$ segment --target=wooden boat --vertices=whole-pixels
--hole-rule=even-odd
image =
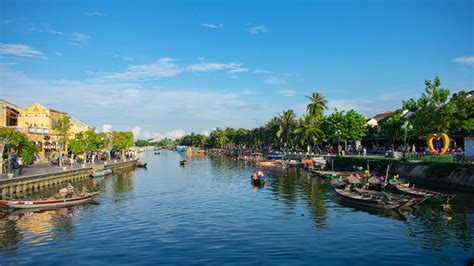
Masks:
[[[160,152],[154,152],[154,155],[160,155]]]
[[[455,198],[457,194],[450,195],[434,191],[423,189],[411,187],[409,183],[397,183],[396,182],[395,187],[399,193],[410,196],[416,198],[426,198],[432,201],[436,201],[440,202],[445,201],[449,201]]]
[[[183,159],[185,160],[181,160],[180,163],[181,167],[182,166],[186,165],[187,161],[188,160]]]
[[[264,167],[269,167],[280,166],[282,162],[273,160],[268,160],[266,161],[261,161],[257,162],[257,165]]]
[[[137,167],[141,167],[146,168],[147,167],[147,163],[146,162],[138,161],[135,163],[136,168]]]
[[[94,177],[100,177],[105,176],[111,174],[112,174],[112,170],[110,169],[103,169],[105,170],[93,171],[91,175]]]
[[[371,207],[385,209],[395,209],[399,208],[403,206],[409,206],[418,202],[408,197],[391,193],[381,192],[363,189],[354,189],[347,186],[343,188],[343,186],[339,180],[333,180],[331,183],[332,186],[337,195],[343,200],[350,203]]]
[[[255,179],[251,178],[251,183],[255,186],[256,186],[260,187],[265,185],[266,181],[265,177],[264,179]]]
[[[71,198],[65,199],[53,199],[33,201],[16,201],[0,200],[0,205],[8,208],[17,209],[26,209],[49,208],[53,208],[71,206],[75,205],[84,204],[93,201],[93,197],[99,193],[90,193],[92,194],[87,194],[83,196],[79,196]]]

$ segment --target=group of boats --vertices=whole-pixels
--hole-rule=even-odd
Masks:
[[[448,204],[456,195],[446,194],[430,190],[417,188],[406,180],[402,180],[397,177],[387,181],[383,178],[372,177],[368,178],[360,177],[351,177],[341,177],[331,180],[331,185],[337,195],[342,200],[354,204],[383,209],[396,209],[418,205],[426,201],[431,202],[444,203]]]

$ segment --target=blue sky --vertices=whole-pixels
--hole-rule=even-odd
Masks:
[[[141,138],[164,136],[175,137],[194,131],[199,133],[226,126],[250,128],[261,125],[282,110],[293,109],[300,115],[305,111],[305,96],[314,91],[323,93],[329,101],[330,110],[354,109],[367,116],[400,107],[401,100],[419,96],[424,88],[423,81],[439,75],[444,85],[453,91],[474,89],[474,1],[237,1],[98,1],[0,1],[1,30],[0,41],[0,90],[2,98],[22,106],[37,102],[49,107],[67,112],[74,117],[99,129],[132,130]]]

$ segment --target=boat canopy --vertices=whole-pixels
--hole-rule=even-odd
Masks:
[[[268,159],[281,159],[286,157],[286,155],[282,154],[269,154],[268,157]]]

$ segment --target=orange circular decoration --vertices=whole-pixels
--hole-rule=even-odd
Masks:
[[[432,153],[435,153],[436,151],[433,145],[433,140],[438,140],[442,139],[443,141],[443,148],[440,154],[445,154],[449,148],[450,142],[449,136],[447,134],[443,133],[438,133],[436,134],[431,134],[428,136],[427,143],[429,148]]]

